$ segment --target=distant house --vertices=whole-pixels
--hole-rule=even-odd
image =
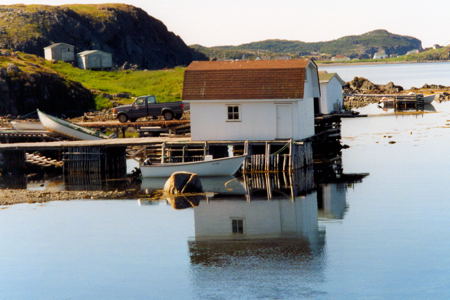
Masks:
[[[316,113],[318,112],[321,114],[328,114],[341,111],[343,107],[343,96],[342,87],[345,83],[340,77],[337,73],[329,73],[325,71],[321,71],[319,74],[320,85],[321,95],[319,105],[316,109]]]
[[[183,93],[183,100],[190,103],[191,121],[191,136],[193,140],[257,140],[292,139],[299,140],[311,137],[314,133],[314,98],[320,98],[320,91],[316,64],[312,60],[302,59],[295,60],[221,61],[197,61],[190,64],[185,71]]]
[[[405,54],[408,55],[413,54],[417,54],[421,51],[418,49],[414,49],[409,51]]]
[[[348,57],[343,55],[337,55],[333,57],[332,56],[331,61],[348,61],[352,60]]]
[[[53,44],[48,46],[44,48],[44,55],[46,60],[56,60],[68,62],[71,62],[75,60],[75,57],[74,46],[66,43],[55,43]]]
[[[385,53],[384,49],[383,51],[378,51],[378,52],[374,54],[373,59],[384,59],[390,57]]]
[[[107,69],[112,68],[112,54],[103,51],[97,50],[87,50],[77,54],[77,63],[79,68],[86,69]]]

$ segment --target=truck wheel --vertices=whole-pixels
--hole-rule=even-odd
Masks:
[[[124,123],[128,121],[128,119],[127,115],[123,114],[120,114],[118,117],[119,122]]]
[[[165,120],[172,120],[174,116],[172,112],[170,111],[165,111],[163,114],[164,121]]]

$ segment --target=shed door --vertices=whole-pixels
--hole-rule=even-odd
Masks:
[[[292,126],[293,128],[292,119],[292,106],[289,104],[280,104],[276,105],[276,138],[281,139],[292,138]]]

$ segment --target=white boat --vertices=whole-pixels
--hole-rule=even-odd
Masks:
[[[183,171],[195,173],[201,177],[204,176],[232,176],[239,170],[246,156],[242,155],[243,156],[238,156],[193,162],[175,163],[154,164],[148,165],[144,165],[140,166],[142,177],[169,177],[173,173],[179,171]]]
[[[97,140],[109,138],[109,137],[105,135],[92,130],[72,123],[47,114],[39,110],[37,110],[38,115],[43,127],[52,132],[55,132],[59,134],[79,140]]]
[[[25,121],[21,121],[15,120],[17,121],[12,121],[10,122],[12,126],[15,130],[24,131],[44,131],[45,129],[40,122]]]

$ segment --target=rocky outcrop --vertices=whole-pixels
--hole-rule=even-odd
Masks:
[[[346,83],[344,87],[344,93],[349,94],[394,94],[403,91],[403,87],[396,85],[392,82],[390,82],[384,85],[376,84],[373,83],[367,79],[362,77],[356,77],[351,81]]]
[[[150,16],[143,10],[129,5],[121,4],[104,4],[100,5],[31,6],[21,5],[0,6],[0,48],[12,49],[43,56],[44,54],[43,48],[55,42],[63,42],[74,45],[76,51],[95,49],[106,51],[112,53],[114,64],[119,67],[157,69],[189,64],[193,60],[206,59],[205,56],[188,47],[180,37],[168,31],[166,26],[160,21]]]
[[[0,67],[0,115],[21,115],[36,111],[37,108],[49,113],[57,115],[76,116],[82,114],[90,109],[94,108],[94,98],[92,93],[77,82],[69,81],[56,74],[37,69],[32,71],[26,70],[13,63],[9,63],[6,67]]]

